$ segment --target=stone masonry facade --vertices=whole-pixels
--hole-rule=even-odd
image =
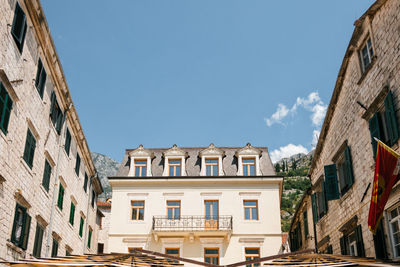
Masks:
[[[400,0],[377,0],[362,17],[355,22],[355,29],[343,61],[323,126],[310,172],[312,183],[313,195],[321,190],[321,183],[326,179],[325,166],[335,164],[338,170],[338,177],[340,177],[340,159],[344,153],[345,147],[349,147],[351,156],[352,168],[354,180],[344,194],[340,193],[338,199],[326,201],[326,211],[316,223],[318,250],[335,254],[351,254],[351,250],[355,248],[359,255],[362,247],[366,257],[379,257],[395,259],[399,257],[395,247],[396,243],[391,237],[394,233],[390,223],[390,211],[398,202],[400,194],[397,184],[386,207],[387,211],[382,221],[385,241],[379,245],[386,247],[386,256],[377,255],[373,234],[368,230],[368,218],[375,164],[370,127],[370,122],[373,116],[385,109],[385,99],[391,91],[393,98],[393,104],[398,126],[400,123]],[[359,226],[361,237],[357,239],[356,246],[351,244],[351,236],[347,244],[340,244],[346,242],[344,238],[355,226]],[[367,45],[370,62],[367,67],[363,60],[363,48]],[[400,153],[399,140],[390,146]],[[339,192],[340,184],[346,183],[339,179]],[[321,200],[320,205],[325,205]]]
[[[39,0],[0,0],[0,80],[13,102],[6,133],[0,130],[0,260],[15,260],[21,258],[31,258],[36,241],[36,230],[38,223],[43,229],[42,245],[39,253],[41,257],[50,257],[56,240],[58,244],[57,255],[92,253],[97,252],[96,198],[102,191],[84,134],[74,107],[56,51]],[[22,248],[11,241],[15,221],[17,204],[32,218],[28,224],[29,232],[23,235],[27,238],[26,248]],[[26,33],[21,53],[11,33],[17,4],[21,8],[26,18]],[[50,118],[52,100],[52,92],[54,92],[63,116],[59,134]],[[33,163],[30,167],[23,158],[28,128],[35,140]],[[39,94],[35,84],[39,58],[47,74],[43,95]],[[48,189],[42,186],[46,160],[51,166],[50,179]],[[71,136],[71,143],[69,155],[65,149],[67,130]],[[62,208],[57,207],[59,202],[60,183],[64,189]],[[81,163],[76,174],[76,155],[80,155]],[[75,206],[73,220],[70,224],[72,202]],[[79,233],[81,217],[84,221],[81,238]],[[88,178],[86,191],[84,188],[85,173]],[[88,243],[89,235],[91,235],[90,249]]]

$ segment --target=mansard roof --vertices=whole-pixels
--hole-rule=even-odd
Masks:
[[[211,148],[224,152],[222,163],[225,175],[226,176],[236,176],[238,169],[238,159],[235,154],[240,151],[249,147],[214,147],[216,148],[208,147],[177,147],[175,148],[144,148],[148,151],[154,154],[154,158],[152,158],[151,165],[152,176],[156,177],[158,176],[162,176],[164,167],[165,153],[169,154],[171,149],[183,151],[186,155],[186,170],[187,176],[200,176],[201,158],[201,152]],[[260,156],[260,168],[262,176],[276,175],[272,162],[269,156],[267,147],[251,147],[252,151],[257,151]],[[126,149],[122,163],[116,175],[117,176],[128,176],[130,161],[130,153],[136,149]],[[252,156],[256,154],[248,154]]]

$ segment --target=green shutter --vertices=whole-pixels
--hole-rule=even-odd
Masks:
[[[59,192],[57,205],[60,209],[61,211],[63,207],[63,205],[64,189],[61,183],[60,182]]]
[[[307,214],[307,211],[305,211],[303,212],[303,216],[304,232],[305,237],[306,239],[309,235],[308,222]]]
[[[58,242],[57,240],[53,238],[53,242],[52,246],[51,257],[56,257],[58,252]]]
[[[353,172],[352,159],[351,155],[350,148],[348,145],[345,150],[345,167],[346,165],[345,178],[346,183],[348,186],[348,188],[352,188],[351,187],[354,183],[354,176]]]
[[[312,201],[312,205],[313,221],[315,225],[318,221],[318,215],[316,201],[316,195],[315,193],[311,195]]]
[[[341,254],[343,255],[347,255],[347,250],[346,237],[344,236],[343,235],[340,239],[340,244]]]
[[[0,128],[3,132],[6,135],[8,131],[8,125],[12,107],[13,102],[10,97],[3,84],[0,81]]]
[[[338,182],[337,175],[336,164],[330,164],[332,165],[328,165],[324,166],[326,190],[326,197],[328,201],[332,200],[339,199],[339,195]]]
[[[41,98],[43,98],[45,83],[47,75],[41,60],[39,57],[37,72],[35,80],[35,85]]]
[[[89,249],[91,246],[91,242],[92,230],[93,229],[89,228],[88,241],[88,245],[87,245]]]
[[[33,256],[37,258],[40,258],[41,256],[42,243],[43,235],[44,230],[43,229],[38,222],[37,225],[36,229],[35,238],[33,252]]]
[[[74,225],[74,218],[75,206],[73,202],[71,201],[70,216],[69,221],[71,225]]]
[[[53,90],[51,94],[51,98],[50,101],[51,99],[50,114],[51,120],[54,126],[55,122],[55,118],[56,120],[55,116],[56,104],[55,105],[56,101],[56,96],[54,91]]]
[[[84,183],[83,187],[85,192],[87,192],[88,178],[87,174],[85,173]]]
[[[75,170],[76,173],[79,178],[80,161],[81,161],[79,154],[77,153],[76,161]]]
[[[25,146],[23,158],[29,167],[32,168],[33,166],[34,154],[36,145],[36,141],[34,137],[29,128],[28,129]]]
[[[16,5],[13,22],[12,26],[11,33],[15,41],[19,51],[22,53],[24,40],[26,32],[27,25],[26,22],[26,17],[22,9],[18,3],[17,1]]]
[[[45,160],[45,166],[44,171],[42,184],[44,188],[45,188],[48,193],[49,190],[49,186],[51,175],[51,166],[47,160]]]
[[[22,231],[23,234],[21,248],[25,250],[27,249],[27,247],[29,239],[29,233],[30,229],[31,217],[28,213],[25,212],[24,217],[24,221]]]
[[[326,196],[326,191],[325,193],[326,188],[325,181],[323,181],[322,184],[321,195],[320,195],[322,199],[322,207],[323,215],[326,215],[327,213],[328,208],[328,204]]]
[[[361,257],[365,257],[365,253],[364,246],[363,242],[362,233],[361,225],[358,225],[355,230],[356,237],[356,241],[358,256]]]
[[[13,228],[12,229],[11,242],[17,245],[19,245],[19,244],[15,238],[15,234],[18,222],[18,214],[19,214],[18,210],[20,209],[24,212],[26,212],[26,209],[22,206],[17,203],[16,206],[14,216]]]
[[[80,236],[81,238],[83,234],[84,220],[82,216],[80,219],[79,237]]]
[[[390,142],[390,146],[394,145],[397,141],[399,137],[399,133],[397,120],[394,106],[393,101],[393,95],[391,91],[390,90],[388,94],[386,97],[384,102],[385,106],[385,117],[387,124],[388,133]]]
[[[65,150],[66,152],[69,157],[70,150],[71,140],[71,135],[68,128],[67,127],[66,132],[65,148]]]
[[[377,148],[377,142],[374,138],[374,137],[380,140],[381,140],[381,134],[379,124],[380,124],[379,119],[379,114],[377,113],[375,113],[371,119],[369,121],[369,127],[371,138],[371,142],[373,151],[373,155],[375,159],[376,158]]]

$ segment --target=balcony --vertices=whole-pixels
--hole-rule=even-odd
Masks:
[[[232,216],[218,216],[214,217],[206,216],[194,216],[188,215],[186,216],[181,216],[175,219],[168,218],[168,216],[153,216],[153,222],[152,229],[154,234],[158,236],[174,236],[178,235],[183,236],[224,236],[229,235],[232,231],[232,223],[233,219]]]

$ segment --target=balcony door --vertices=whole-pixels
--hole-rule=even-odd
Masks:
[[[218,211],[219,213],[218,204],[218,200],[205,200],[204,205],[205,203],[205,229],[207,230],[218,229]]]

